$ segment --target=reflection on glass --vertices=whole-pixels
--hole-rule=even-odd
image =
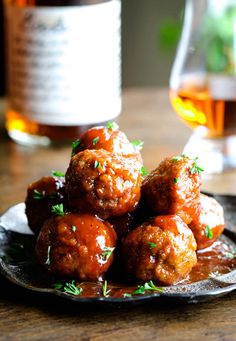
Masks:
[[[182,34],[170,79],[170,96],[172,105],[179,116],[187,125],[194,129],[194,133],[185,147],[184,153],[193,156],[199,156],[201,162],[207,173],[221,172],[236,167],[236,0],[187,0]]]

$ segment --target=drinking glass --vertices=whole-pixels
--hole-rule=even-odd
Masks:
[[[185,11],[182,33],[170,78],[170,97],[173,108],[184,123],[193,129],[193,134],[184,149],[183,154],[194,157],[199,157],[199,162],[207,173],[220,173],[236,167],[236,0],[186,0]]]

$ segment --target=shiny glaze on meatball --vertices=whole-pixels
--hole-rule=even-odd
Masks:
[[[201,176],[198,171],[198,168],[195,167],[196,161],[184,156],[178,157],[168,158],[161,162],[160,165],[145,178],[142,185],[142,195],[148,206],[152,209],[155,214],[177,214],[182,218],[184,222],[188,224],[197,216],[199,216],[201,207],[200,204],[200,194]]]
[[[39,261],[48,271],[58,275],[73,277],[82,280],[90,280],[94,281],[102,279],[103,274],[107,271],[113,260],[113,251],[116,245],[116,234],[111,225],[90,214],[81,214],[69,213],[63,216],[55,216],[46,221],[43,226],[38,237],[36,247],[36,254]]]
[[[214,242],[224,230],[224,215],[223,208],[215,199],[202,194],[200,195],[201,202],[201,212],[199,218],[192,221],[189,226],[193,232],[196,240],[198,249],[202,249],[208,247],[214,243]]]
[[[158,216],[143,224],[128,234],[123,243],[122,255],[127,276],[131,276],[139,280],[144,281],[154,280],[166,285],[171,285],[176,283],[187,276],[190,272],[192,268],[197,262],[196,251],[196,242],[192,232],[179,216],[175,215],[169,215],[167,216]]]
[[[95,149],[93,150],[103,149],[113,153],[127,157],[135,157],[142,165],[142,158],[140,153],[138,149],[133,146],[130,142],[125,134],[119,130],[113,130],[102,126],[94,127],[86,131],[81,137],[78,143],[78,145],[73,152],[75,154],[86,149]]]
[[[30,184],[27,189],[27,195],[25,200],[26,210],[26,214],[28,221],[29,226],[35,234],[38,234],[40,229],[43,224],[45,220],[52,216],[52,206],[64,202],[64,178],[61,177],[45,176],[40,179]]]
[[[72,158],[68,169],[66,173],[66,182],[65,187],[69,203],[73,208],[80,211],[91,212],[105,219],[111,217],[120,216],[132,211],[136,208],[140,197],[141,175],[136,163],[131,159],[118,156],[102,149],[96,150],[89,150],[87,149],[77,154]]]

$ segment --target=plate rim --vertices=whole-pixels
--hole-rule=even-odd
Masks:
[[[10,275],[6,269],[5,264],[6,264],[0,255],[0,272],[2,276],[3,276],[12,283],[22,288],[35,292],[47,294],[56,296],[68,299],[75,302],[82,303],[94,303],[98,302],[107,303],[130,303],[141,302],[159,298],[176,298],[184,300],[187,302],[197,303],[193,301],[201,297],[213,297],[223,295],[236,290],[236,283],[230,283],[226,286],[221,288],[217,288],[209,290],[200,290],[195,292],[191,292],[185,293],[186,292],[178,293],[167,292],[159,293],[153,293],[140,295],[129,297],[104,297],[100,296],[88,297],[76,296],[51,288],[42,288],[35,286],[31,285],[27,285],[22,282],[15,277]],[[11,231],[17,233],[23,234],[23,233],[14,231],[6,228],[1,224],[1,218],[11,209],[20,204],[24,204],[24,202],[20,202],[11,206],[4,210],[0,217],[0,227],[2,227],[4,231]],[[233,232],[226,227],[223,233],[227,236],[227,234],[234,234],[236,239],[236,232]],[[212,197],[216,196],[227,197],[236,199],[236,196],[232,195],[227,195],[211,194]],[[210,281],[209,280],[213,281],[218,279],[213,277],[198,282]],[[32,236],[35,234],[28,234],[24,234],[28,236]],[[232,273],[236,272],[236,269],[229,272]],[[225,282],[218,280],[220,282],[225,283]]]

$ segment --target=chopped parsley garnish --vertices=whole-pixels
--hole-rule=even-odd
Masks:
[[[73,226],[72,224],[71,229],[74,233],[77,229],[78,228],[74,225]]]
[[[57,177],[65,177],[65,174],[63,172],[57,171],[52,171],[51,175],[52,173],[52,176]]]
[[[113,131],[120,129],[119,128],[118,124],[115,122],[108,122],[107,124],[107,128]]]
[[[181,160],[184,156],[180,155],[182,156],[176,156],[172,157],[172,161],[177,162]]]
[[[92,141],[93,145],[96,145],[98,143],[99,139],[99,137],[95,137]]]
[[[51,212],[57,214],[55,215],[64,216],[65,214],[63,204],[61,204],[63,203],[52,206],[52,208]]]
[[[162,293],[163,291],[163,289],[158,287],[154,285],[154,284],[150,279],[150,281],[145,283],[145,284],[141,286],[137,286],[139,287],[132,293],[133,295],[144,294],[147,292],[145,291],[153,291]]]
[[[226,252],[224,255],[225,258],[228,259],[232,259],[236,258],[236,253]]]
[[[156,247],[157,245],[155,243],[151,242],[147,243],[149,244],[149,248],[152,249]]]
[[[35,189],[34,188],[33,195],[33,199],[40,200],[42,200],[45,196],[45,191],[43,191],[41,192]]]
[[[203,169],[200,167],[199,167],[197,163],[198,157],[197,157],[193,159],[194,162],[192,167],[190,169],[190,174],[199,174],[205,170]]]
[[[147,176],[149,173],[143,165],[140,170],[140,172],[143,177]]]
[[[102,260],[104,261],[108,261],[108,260],[110,257],[115,248],[116,247],[107,247],[105,246],[102,250],[103,252],[101,256]]]
[[[103,285],[102,288],[102,293],[104,297],[109,297],[109,293],[111,292],[111,289],[108,290],[107,287],[107,281],[105,280]]]
[[[64,284],[58,283],[55,284],[54,283],[53,288],[57,290],[61,290],[66,293],[71,294],[76,296],[81,294],[83,290],[80,286],[76,286],[75,281],[75,280],[70,281],[72,282],[68,282]]]
[[[51,261],[50,263],[50,257],[51,247],[49,244],[47,251],[47,258],[44,264],[46,265],[50,265]]]
[[[208,239],[212,239],[213,238],[213,234],[212,230],[209,225],[206,225],[205,228],[205,234]]]
[[[71,156],[74,156],[76,153],[76,151],[78,147],[79,146],[81,141],[79,139],[77,140],[72,142],[71,147],[72,145],[72,149]]]
[[[143,147],[144,142],[138,139],[136,140],[131,141],[131,143],[137,150],[141,150]]]
[[[177,184],[179,180],[179,178],[174,178],[174,184]]]
[[[95,160],[94,164],[94,168],[97,169],[98,168],[102,168],[102,167],[99,161]]]
[[[128,293],[124,293],[123,296],[124,297],[132,297],[132,294]]]

